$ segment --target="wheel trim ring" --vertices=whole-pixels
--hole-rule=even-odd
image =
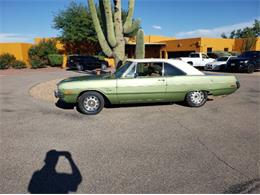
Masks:
[[[97,97],[92,95],[93,96],[87,96],[83,101],[83,105],[84,109],[88,112],[93,112],[97,111],[100,107],[100,101]]]
[[[192,102],[193,103],[197,105],[200,105],[204,100],[205,96],[203,92],[201,91],[193,91],[195,92],[191,92],[190,97],[190,98]]]

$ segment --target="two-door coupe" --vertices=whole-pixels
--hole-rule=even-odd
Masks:
[[[208,95],[218,96],[219,95],[227,95],[233,93],[239,88],[240,84],[235,76],[213,75],[206,75],[192,66],[180,60],[158,59],[137,59],[133,60],[129,60],[117,70],[114,74],[102,76],[85,76],[73,77],[63,80],[57,84],[57,90],[54,92],[56,97],[67,103],[76,103],[80,111],[85,114],[92,115],[99,113],[103,108],[105,104],[120,104],[141,103],[164,102],[177,102],[186,101],[187,104],[192,107],[199,107],[205,104]]]

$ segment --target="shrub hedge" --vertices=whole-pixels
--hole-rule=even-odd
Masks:
[[[0,69],[7,69],[11,67],[13,62],[16,60],[15,56],[11,54],[7,53],[3,53],[5,54],[1,54],[0,57]]]
[[[61,66],[63,63],[63,56],[59,54],[49,54],[48,56],[49,64],[52,66]]]
[[[40,43],[31,47],[28,52],[30,64],[31,64],[32,68],[41,68],[45,67],[50,64],[48,57],[48,55],[53,54],[58,54],[58,50],[56,47],[56,41],[54,40],[42,40]]]
[[[24,62],[20,60],[16,60],[15,56],[11,54],[7,53],[3,53],[5,54],[0,55],[0,69],[7,69],[11,67],[16,69],[20,69],[25,68],[27,67],[25,62]]]

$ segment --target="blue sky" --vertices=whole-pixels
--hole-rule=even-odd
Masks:
[[[203,36],[204,37],[219,37],[222,32],[228,33],[234,29],[243,28],[252,24],[255,19],[260,19],[260,0],[136,0],[135,13],[135,18],[140,18],[142,21],[142,26],[146,34],[169,36],[180,38],[195,37]],[[64,9],[70,4],[71,0],[0,0],[0,42],[33,42],[33,37],[52,37],[57,36],[59,32],[52,28],[52,21],[55,14]],[[128,0],[122,0],[124,9],[127,7]],[[77,2],[87,4],[87,0],[74,0]]]

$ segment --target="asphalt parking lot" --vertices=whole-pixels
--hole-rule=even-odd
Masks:
[[[49,178],[42,168],[44,166],[47,152],[51,150],[66,151],[70,153],[74,172],[78,169],[76,176],[70,178],[60,174],[60,178],[64,177],[67,182],[62,183],[63,187],[78,193],[259,193],[260,181],[260,164],[259,159],[260,149],[260,97],[260,74],[236,74],[241,81],[241,88],[235,93],[229,96],[208,101],[205,106],[198,108],[191,108],[178,104],[170,104],[142,106],[127,106],[111,108],[106,108],[97,116],[85,116],[72,109],[62,109],[49,102],[40,101],[30,96],[28,92],[31,87],[40,82],[78,74],[74,72],[60,71],[52,72],[42,72],[5,76],[0,76],[1,133],[0,146],[0,170],[1,174],[0,185],[0,193],[28,193],[30,186],[37,186],[37,179],[47,180]],[[63,153],[60,157],[56,167],[57,172],[72,172],[67,156]],[[38,169],[42,174],[38,177],[31,177]],[[60,185],[57,180],[51,185]]]

